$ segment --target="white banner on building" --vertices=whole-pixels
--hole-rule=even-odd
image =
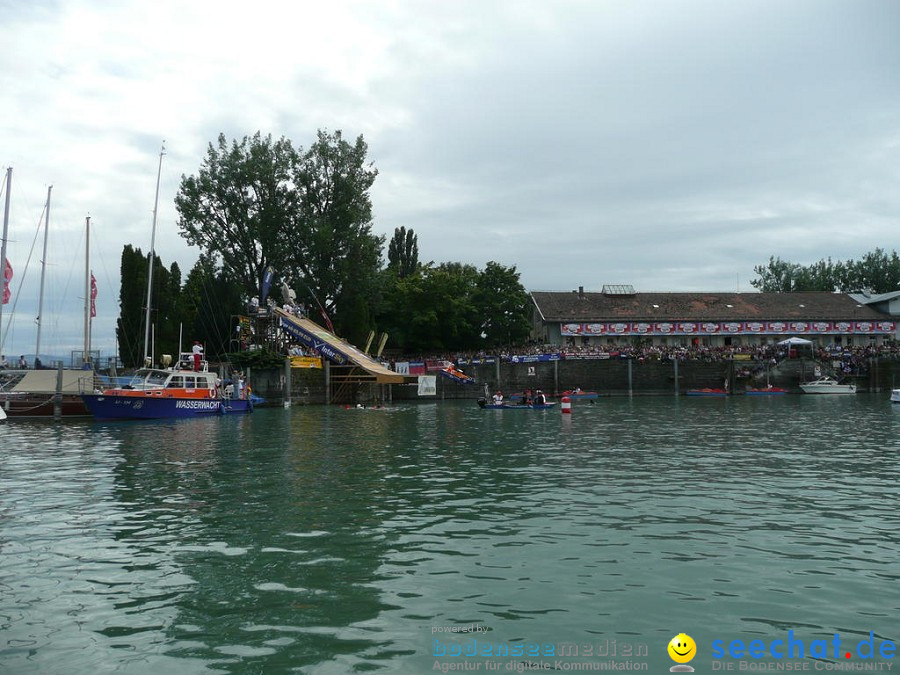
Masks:
[[[436,396],[436,376],[418,376],[418,396]]]

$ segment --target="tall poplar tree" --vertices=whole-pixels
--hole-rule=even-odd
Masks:
[[[408,230],[402,226],[395,229],[394,234],[388,246],[388,270],[394,271],[398,277],[402,278],[410,275],[416,271],[419,265],[418,254],[418,243],[417,236],[412,229]]]

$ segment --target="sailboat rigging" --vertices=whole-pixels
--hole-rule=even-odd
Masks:
[[[153,216],[153,227],[150,252],[148,256],[148,279],[144,342],[144,367],[137,370],[129,385],[115,386],[81,397],[90,412],[98,419],[147,419],[189,417],[228,414],[246,414],[253,410],[252,402],[241,386],[237,398],[232,391],[222,388],[216,373],[209,370],[208,363],[202,359],[199,352],[179,353],[177,361],[173,364],[169,355],[162,355],[160,367],[155,367],[151,337],[152,272],[155,261],[155,238],[162,158],[165,153],[164,145],[160,156]]]
[[[148,279],[145,318],[144,347],[144,364],[147,368],[152,364],[153,358],[150,339],[151,310],[153,272],[155,257],[155,239],[157,222],[159,194],[162,162],[165,152],[165,144],[164,142],[160,152],[152,223],[150,251],[148,257]]]
[[[36,318],[37,328],[35,355],[35,364],[39,363],[41,351],[41,334],[43,315],[43,305],[45,285],[45,279],[47,260],[47,252],[49,229],[51,194],[53,186],[48,187],[45,211],[44,228],[43,249],[41,261],[41,276],[39,294],[38,314]]]
[[[0,240],[0,264],[3,268],[3,282],[2,289],[6,288],[7,249],[10,201],[10,196],[12,176],[12,167],[8,167],[6,177],[5,200],[3,224],[2,237]],[[3,305],[5,301],[5,293],[0,292],[3,296],[0,300],[0,351],[2,351],[3,345],[2,318],[3,310]]]

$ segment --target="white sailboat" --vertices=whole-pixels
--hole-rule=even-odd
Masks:
[[[69,417],[81,417],[90,415],[79,395],[84,391],[89,391],[93,385],[93,372],[91,368],[79,370],[63,369],[36,369],[3,371],[0,387],[0,404],[3,414],[2,418]],[[37,336],[35,356],[37,367],[41,351],[41,331],[43,315],[43,302],[48,233],[51,186],[48,190],[45,212],[42,270],[37,325]],[[90,217],[86,219],[87,238],[85,259],[86,264],[85,347],[83,362],[90,359],[90,318],[91,299],[90,294],[89,243]],[[3,235],[3,243],[0,259],[5,259],[8,229],[9,191],[12,169],[7,171],[7,188]]]

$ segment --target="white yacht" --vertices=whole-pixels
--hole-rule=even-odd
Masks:
[[[804,393],[813,394],[856,394],[856,385],[852,383],[848,384],[841,384],[830,377],[824,376],[809,382],[801,383],[800,386]]]

